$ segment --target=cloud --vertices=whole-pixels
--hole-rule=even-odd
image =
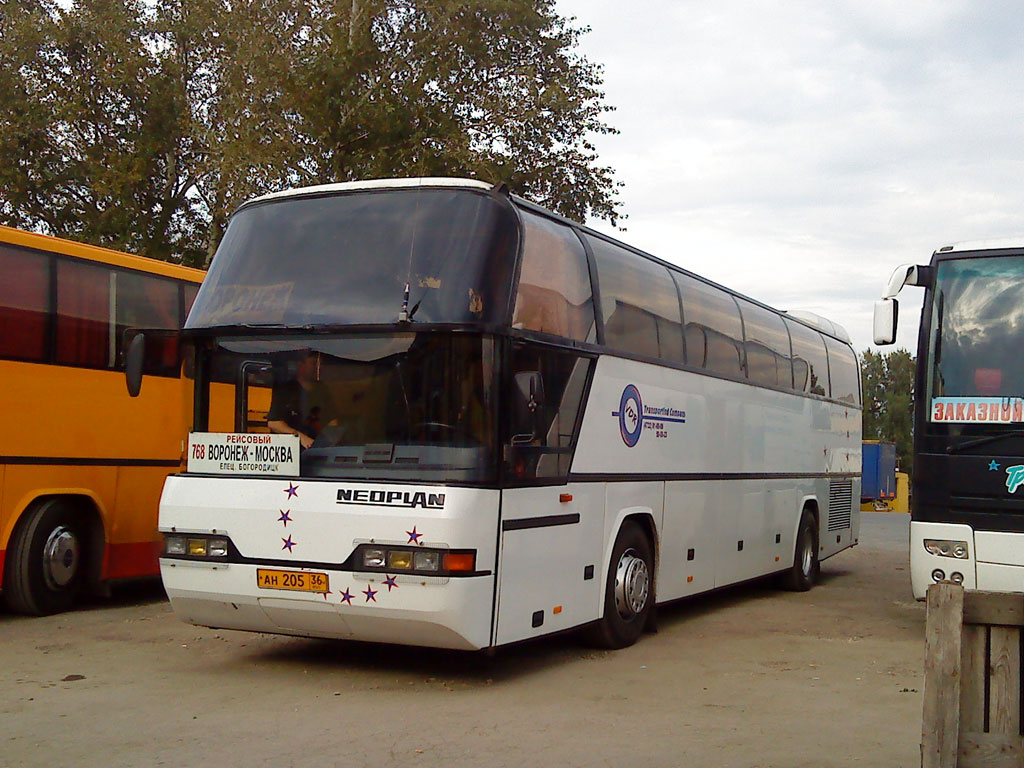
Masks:
[[[1024,120],[1024,16],[1015,2],[794,2],[780,3],[651,1],[627,5],[609,0],[559,0],[557,10],[593,28],[582,42],[582,53],[605,68],[606,101],[618,108],[608,118],[622,133],[597,139],[601,162],[613,166],[625,186],[622,196],[628,231],[615,233],[618,238],[780,308],[810,308],[846,326],[860,351],[870,344],[872,306],[893,269],[902,262],[926,263],[932,251],[948,242],[1024,233],[1024,157],[1020,150]],[[921,289],[906,289],[898,344],[915,350]]]

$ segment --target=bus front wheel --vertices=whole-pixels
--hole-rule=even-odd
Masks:
[[[613,548],[606,585],[603,619],[587,628],[586,637],[593,644],[603,648],[614,649],[626,647],[636,642],[643,632],[652,611],[654,600],[654,573],[652,548],[648,537],[637,523],[627,520],[621,527]]]
[[[11,539],[5,566],[4,583],[4,596],[10,608],[17,612],[35,615],[49,615],[69,610],[75,603],[85,578],[86,528],[84,521],[68,503],[59,499],[50,499],[29,511],[19,523]]]
[[[793,591],[806,591],[811,589],[817,581],[820,573],[820,563],[818,557],[818,530],[814,517],[810,511],[805,509],[802,514],[798,531],[793,563],[790,569],[783,574],[783,586]]]

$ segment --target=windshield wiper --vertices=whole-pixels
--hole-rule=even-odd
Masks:
[[[998,441],[1005,438],[1024,436],[1024,430],[1019,429],[995,434],[989,435],[952,446],[947,446],[946,453],[952,455],[974,447]]]

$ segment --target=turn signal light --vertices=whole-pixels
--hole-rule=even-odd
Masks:
[[[443,568],[450,572],[470,572],[475,571],[475,553],[453,553],[449,552],[444,554],[443,561]]]

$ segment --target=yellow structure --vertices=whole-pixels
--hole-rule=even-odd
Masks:
[[[897,491],[893,506],[895,512],[909,513],[910,509],[909,502],[909,477],[907,473],[897,472],[896,477]]]

